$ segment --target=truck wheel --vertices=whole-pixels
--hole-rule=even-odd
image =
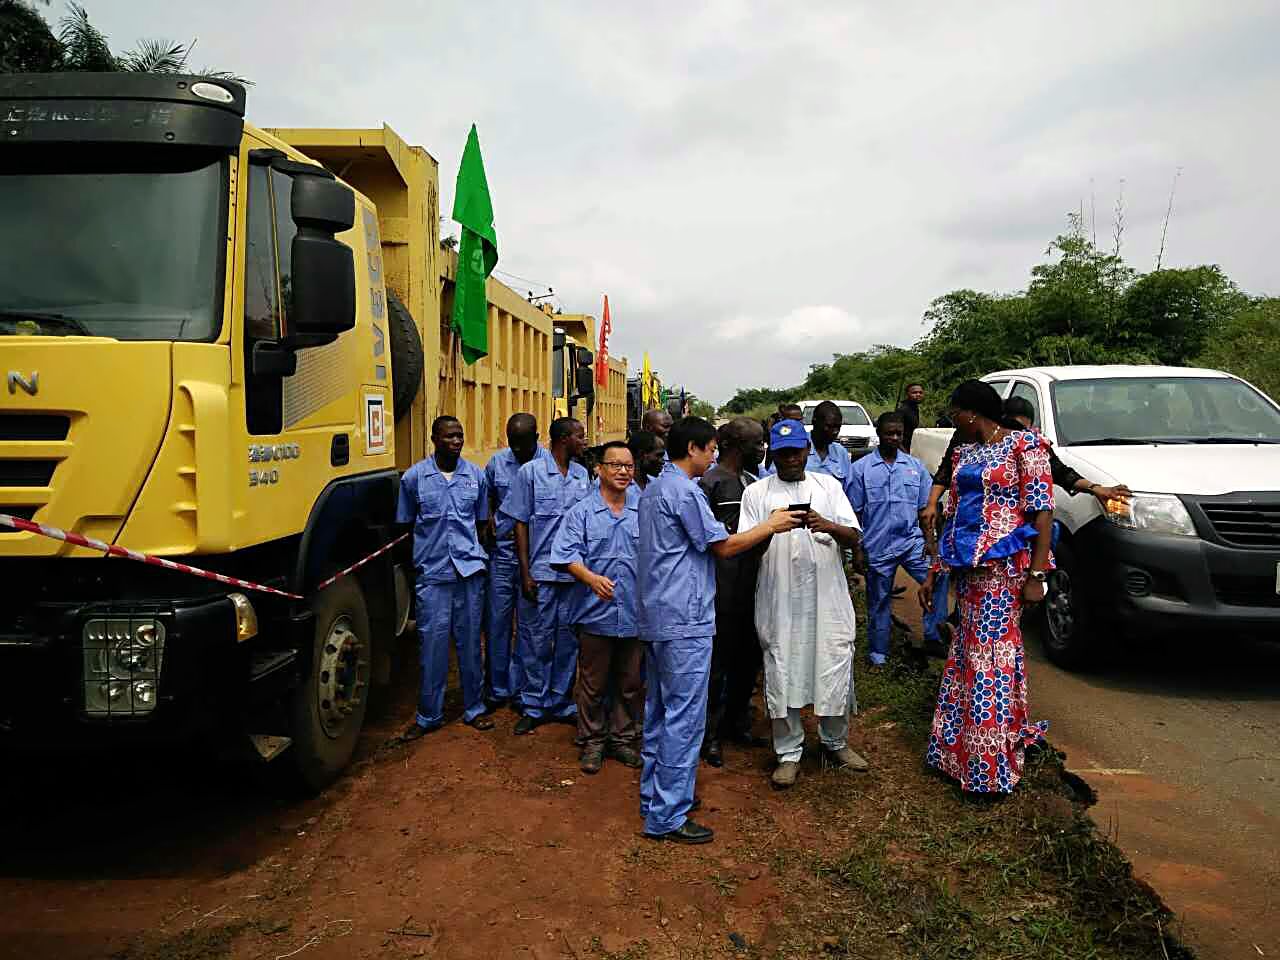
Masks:
[[[393,384],[393,407],[395,422],[401,420],[409,411],[420,389],[424,370],[424,359],[423,344],[417,325],[408,310],[395,294],[387,290],[388,324],[391,353]]]
[[[314,604],[315,622],[311,669],[295,690],[292,711],[292,755],[295,772],[304,786],[317,791],[335,779],[351,760],[367,711],[372,653],[372,637],[366,603],[357,579],[348,576],[321,592]]]
[[[1048,575],[1048,590],[1043,611],[1044,620],[1042,633],[1045,652],[1050,661],[1065,669],[1080,670],[1092,661],[1094,633],[1092,618],[1079,590],[1080,584],[1074,554],[1069,544],[1060,542],[1055,551],[1056,569]]]

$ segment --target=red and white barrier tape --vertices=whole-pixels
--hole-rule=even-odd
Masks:
[[[174,561],[137,552],[55,527],[0,513],[0,525],[101,552],[107,555],[127,559],[192,575],[245,590],[260,592],[295,600],[305,599],[302,595],[243,580]],[[407,537],[406,532],[354,564],[320,583],[316,588],[317,592],[326,588],[388,550]]]

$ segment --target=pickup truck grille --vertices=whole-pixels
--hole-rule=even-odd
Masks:
[[[1280,502],[1256,503],[1213,501],[1201,501],[1200,506],[1217,535],[1230,544],[1248,547],[1280,547]]]
[[[1253,607],[1280,607],[1280,595],[1276,590],[1276,581],[1274,577],[1260,576],[1214,575],[1212,579],[1215,594],[1219,602],[1227,605]]]
[[[842,445],[849,449],[863,449],[869,446],[870,442],[869,438],[863,437],[851,437],[849,438],[841,438]]]

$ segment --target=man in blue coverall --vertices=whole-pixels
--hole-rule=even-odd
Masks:
[[[463,425],[454,417],[442,416],[433,421],[431,437],[436,453],[411,467],[401,479],[396,522],[413,525],[417,626],[420,636],[421,685],[417,715],[399,739],[408,743],[443,725],[443,704],[448,672],[450,638],[454,640],[463,690],[465,723],[481,730],[492,729],[493,721],[486,716],[480,640],[484,606],[486,555],[479,538],[490,512],[487,485],[482,470],[460,457],[464,443]]]
[[[550,426],[551,458],[536,458],[520,468],[500,511],[514,523],[516,551],[521,574],[522,598],[518,616],[530,622],[528,641],[521,653],[525,678],[521,694],[522,716],[513,730],[518,736],[527,734],[543,723],[555,720],[573,722],[577,711],[571,696],[577,662],[578,643],[570,622],[570,589],[575,581],[568,572],[554,569],[549,562],[556,533],[566,512],[592,490],[591,480],[583,464],[576,462],[586,448],[585,430],[580,422],[568,417],[555,419]]]
[[[843,487],[847,485],[852,464],[849,453],[839,441],[839,433],[844,419],[837,404],[831,401],[823,401],[814,408],[812,420],[812,430],[809,437],[811,444],[805,471],[810,472],[824,473],[838,480]],[[771,464],[761,475],[771,475],[776,473],[776,467]]]
[[[633,457],[626,443],[614,441],[602,445],[599,466],[599,486],[570,509],[560,526],[552,549],[551,566],[568,571],[578,582],[572,589],[570,621],[577,629],[579,642],[578,673],[575,689],[581,770],[589,775],[600,772],[606,754],[633,769],[642,765],[638,750],[643,718],[644,688],[642,658],[637,625],[636,569],[639,488],[631,481],[636,471]]]
[[[879,447],[853,464],[846,492],[863,528],[863,543],[867,559],[866,581],[868,602],[868,658],[873,665],[883,665],[887,659],[890,643],[892,590],[897,570],[901,565],[918,584],[925,580],[929,568],[920,518],[928,503],[932,478],[921,462],[901,449],[905,421],[901,413],[884,413],[877,421]],[[935,625],[931,636],[926,631],[926,643],[937,641]]]
[[[802,516],[780,509],[751,531],[732,535],[714,517],[697,481],[710,467],[716,451],[715,429],[704,419],[688,416],[675,423],[666,439],[670,460],[644,490],[639,505],[638,603],[640,636],[645,645],[646,693],[640,790],[640,809],[647,838],[685,843],[705,843],[713,840],[713,831],[689,819],[687,814],[696,807],[695,782],[705,727],[708,681],[715,628],[715,559],[732,557],[800,524]]]
[[[515,413],[508,419],[506,431],[509,447],[493,455],[485,469],[494,539],[489,565],[489,586],[486,623],[487,647],[487,677],[492,710],[509,701],[517,711],[524,678],[522,652],[527,646],[531,618],[520,616],[517,609],[521,588],[520,570],[515,548],[514,521],[500,512],[520,468],[534,459],[550,460],[551,452],[538,444],[538,428],[536,418],[528,413]]]

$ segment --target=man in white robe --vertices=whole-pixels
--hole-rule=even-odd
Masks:
[[[771,510],[806,505],[805,526],[771,537],[762,560],[755,600],[755,621],[764,657],[765,691],[778,765],[771,779],[775,787],[786,788],[796,783],[804,742],[801,708],[813,705],[827,762],[836,767],[864,772],[868,763],[847,745],[849,714],[856,704],[851,682],[855,634],[854,612],[842,561],[842,548],[856,546],[860,533],[857,518],[838,480],[824,474],[805,471],[810,445],[802,422],[784,419],[771,428],[770,447],[777,472],[744,489],[741,507],[740,534],[768,520]]]

